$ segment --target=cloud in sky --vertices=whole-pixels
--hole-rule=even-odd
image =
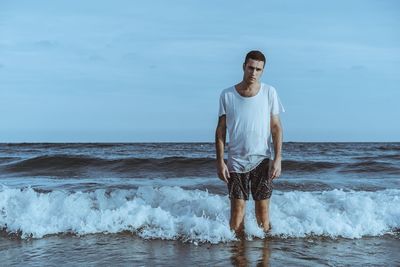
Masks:
[[[395,1],[337,1],[330,3],[318,1],[257,1],[245,3],[239,1],[206,3],[197,1],[108,2],[104,1],[87,1],[73,5],[68,1],[25,1],[21,2],[3,1],[0,5],[0,118],[0,141],[212,141],[217,115],[218,96],[221,90],[239,81],[242,76],[241,66],[245,52],[254,48],[264,50],[269,60],[262,80],[276,87],[287,111],[282,117],[287,141],[376,141],[399,140],[400,126],[396,124],[396,114],[400,114],[396,99],[400,99],[398,87],[400,76],[400,33],[400,20],[396,14],[399,4]]]

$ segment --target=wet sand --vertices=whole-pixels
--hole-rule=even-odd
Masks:
[[[225,243],[215,245],[207,243],[198,244],[167,240],[145,240],[128,233],[121,234],[101,234],[80,236],[70,235],[53,235],[40,239],[22,240],[8,236],[0,237],[0,257],[2,266],[75,266],[79,265],[90,266],[227,266],[366,266],[400,266],[400,256],[399,252],[400,242],[399,237],[391,236],[356,239],[304,238],[276,238],[248,240]]]

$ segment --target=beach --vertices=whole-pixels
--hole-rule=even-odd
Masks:
[[[391,236],[381,237],[371,237],[358,239],[294,238],[270,238],[262,240],[257,239],[216,244],[203,243],[203,244],[184,243],[180,241],[162,240],[146,240],[127,233],[118,234],[102,234],[79,236],[67,235],[51,236],[39,239],[25,240],[15,240],[5,237],[0,238],[0,256],[5,266],[75,266],[79,265],[90,266],[186,266],[190,265],[195,266],[400,266],[400,257],[398,251],[399,239]]]
[[[214,148],[212,143],[75,143],[69,144],[24,143],[20,144],[0,144],[0,256],[3,265],[30,266],[68,266],[81,264],[87,266],[111,265],[122,266],[173,266],[177,265],[212,266],[400,266],[400,143],[284,143],[283,175],[275,181],[270,211],[273,230],[266,237],[254,219],[253,200],[248,201],[245,222],[246,240],[237,240],[229,228],[229,200],[225,184],[216,177]]]

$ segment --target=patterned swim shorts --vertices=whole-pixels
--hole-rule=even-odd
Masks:
[[[250,171],[245,173],[240,173],[230,172],[230,178],[228,179],[228,183],[229,197],[232,199],[241,199],[248,200],[249,196],[250,186],[253,200],[263,200],[271,198],[273,188],[272,181],[268,176],[269,170],[269,159],[267,158],[262,161],[257,167]]]

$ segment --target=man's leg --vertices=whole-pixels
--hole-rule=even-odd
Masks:
[[[265,231],[269,231],[270,229],[269,210],[270,198],[272,194],[273,187],[272,184],[272,180],[269,179],[269,159],[265,159],[252,171],[250,175],[251,183],[251,189],[253,197],[255,201],[255,210],[257,222],[260,227]]]
[[[228,182],[229,197],[231,202],[231,209],[230,228],[235,231],[238,238],[244,237],[244,217],[245,213],[246,201],[249,195],[249,173],[239,173],[231,172]]]
[[[231,199],[231,213],[230,224],[230,228],[236,232],[237,237],[242,238],[244,235],[244,219],[246,202],[242,199]]]
[[[264,199],[266,200],[261,200],[255,201],[255,210],[257,222],[260,227],[263,228],[264,231],[269,231],[270,229],[269,210],[269,205],[270,199]]]

